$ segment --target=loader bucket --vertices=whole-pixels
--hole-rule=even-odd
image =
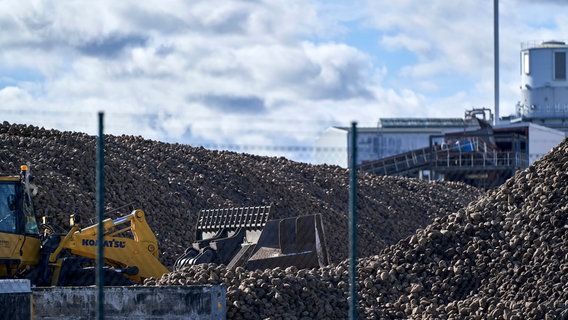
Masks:
[[[308,215],[277,220],[268,221],[260,237],[256,246],[244,267],[249,270],[280,267],[296,266],[301,269],[306,268],[318,268],[329,264],[329,259],[321,217],[318,213],[312,215]]]
[[[231,269],[241,266],[249,270],[269,268],[295,266],[299,268],[309,268],[327,265],[329,261],[321,217],[320,215],[309,215],[283,219],[269,220],[270,206],[204,210],[200,211],[196,228],[196,240],[176,262],[173,270],[178,270],[186,266],[211,262],[225,265]]]
[[[237,254],[241,251],[243,246],[247,247],[256,244],[268,219],[270,212],[270,206],[259,206],[255,207],[246,207],[234,208],[201,210],[198,215],[198,219],[196,227],[196,240],[174,264],[174,271],[186,266],[210,262],[228,265]]]

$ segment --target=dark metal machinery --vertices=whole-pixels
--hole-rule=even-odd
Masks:
[[[229,268],[243,267],[250,270],[279,267],[295,266],[299,268],[308,268],[319,267],[329,264],[329,260],[322,220],[319,214],[301,216],[281,219],[269,220],[271,206],[266,206],[200,210],[196,230],[196,240],[175,263],[174,270],[178,270],[186,266],[211,262],[225,265]]]

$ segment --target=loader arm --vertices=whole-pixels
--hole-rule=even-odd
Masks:
[[[104,257],[105,264],[123,272],[125,276],[138,283],[149,277],[158,278],[169,271],[158,259],[159,253],[157,239],[146,221],[144,211],[137,209],[128,215],[115,219],[104,219],[103,224],[104,233],[103,237]],[[96,259],[97,253],[98,223],[85,228],[73,227],[68,234],[62,237],[57,248],[49,255],[49,263],[54,271],[51,285],[57,284],[64,275],[60,273],[63,262],[62,251],[67,251],[74,256]]]

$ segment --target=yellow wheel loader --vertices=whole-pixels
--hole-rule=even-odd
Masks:
[[[35,286],[74,286],[95,284],[95,262],[98,245],[104,246],[105,285],[127,285],[139,283],[150,277],[158,278],[170,271],[160,262],[157,239],[145,219],[145,213],[138,209],[117,219],[106,219],[102,222],[104,232],[102,244],[97,242],[98,224],[83,227],[79,216],[71,215],[71,229],[65,233],[57,233],[55,228],[45,222],[38,226],[31,197],[35,190],[31,182],[32,178],[27,166],[22,166],[20,176],[0,176],[0,278],[28,278]],[[251,270],[295,265],[300,268],[312,268],[327,265],[329,261],[321,216],[317,214],[269,221],[270,206],[204,210],[199,211],[196,229],[196,240],[174,264],[174,270],[197,264],[213,262],[232,268],[240,266]]]

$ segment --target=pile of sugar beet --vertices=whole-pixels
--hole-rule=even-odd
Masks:
[[[486,319],[568,319],[568,266],[568,204],[564,197],[568,190],[568,142],[565,141],[526,170],[520,171],[503,185],[485,193],[463,184],[446,182],[431,182],[358,173],[358,210],[358,260],[357,265],[359,316],[366,319],[447,319],[451,318]],[[147,279],[146,285],[225,284],[227,291],[227,319],[340,319],[348,317],[348,251],[347,228],[349,170],[333,166],[296,163],[285,159],[215,151],[178,144],[163,143],[132,136],[110,136],[105,136],[105,183],[107,215],[112,218],[128,212],[128,207],[142,208],[159,241],[162,261],[168,267],[192,243],[197,212],[202,209],[273,204],[273,218],[322,213],[332,265],[319,269],[280,268],[252,271],[240,269],[228,270],[223,265],[205,264],[166,274],[161,279]],[[88,219],[94,216],[95,198],[96,137],[4,122],[0,127],[0,173],[16,173],[21,163],[30,163],[39,191],[33,202],[38,214],[48,216],[65,230],[69,214],[78,212]]]
[[[265,157],[191,147],[187,145],[164,143],[133,136],[117,136],[105,135],[105,194],[107,217],[114,218],[130,213],[131,207],[145,210],[147,221],[158,239],[163,263],[169,268],[194,240],[197,215],[201,209],[272,205],[272,219],[318,213],[322,214],[331,261],[337,263],[347,258],[347,222],[349,195],[349,172],[341,167],[323,165],[317,166],[290,161],[283,158]],[[79,213],[85,225],[95,222],[96,160],[97,138],[82,133],[66,132],[4,122],[0,127],[0,174],[18,174],[21,164],[29,163],[39,191],[33,202],[38,216],[49,216],[54,224],[67,231],[70,214]],[[426,226],[435,218],[455,211],[480,196],[480,191],[466,185],[454,183],[427,183],[406,179],[361,175],[359,188],[360,256],[369,256],[415,232],[417,228]]]

